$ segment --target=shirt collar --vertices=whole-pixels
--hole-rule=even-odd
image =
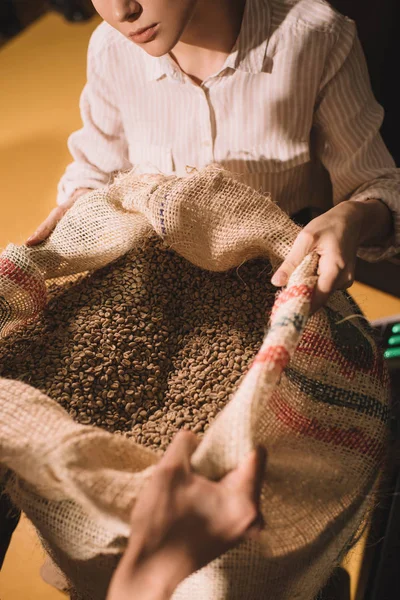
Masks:
[[[153,57],[149,55],[146,55],[147,64],[146,69],[147,78],[150,80],[158,80],[166,76],[182,81],[184,80],[184,75],[177,64],[173,60],[169,55],[165,55],[160,57]]]
[[[221,72],[229,68],[235,70],[239,70],[251,73],[259,73],[263,71],[269,34],[270,22],[270,13],[269,0],[247,0],[244,11],[241,29],[235,45],[231,53],[227,58]],[[146,54],[147,61],[146,72],[149,80],[158,80],[163,77],[168,76],[179,81],[184,81],[184,75],[177,65],[169,55],[165,55],[160,57],[153,57]]]
[[[224,67],[251,73],[259,73],[263,71],[264,64],[269,35],[270,23],[270,9],[268,0],[247,0],[244,12],[241,29],[236,43],[231,53],[226,60]]]

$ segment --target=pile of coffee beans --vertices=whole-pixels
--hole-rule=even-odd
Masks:
[[[50,285],[50,302],[42,315],[23,329],[0,342],[0,376],[21,380],[44,392],[67,410],[76,421],[131,436],[139,443],[157,450],[165,450],[178,429],[189,429],[201,435],[228,401],[246,372],[264,337],[275,292],[270,282],[271,268],[266,260],[255,260],[227,273],[211,273],[194,266],[168,248],[157,237],[150,237],[137,249],[107,267],[68,283]]]

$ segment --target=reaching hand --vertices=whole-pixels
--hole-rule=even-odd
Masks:
[[[239,467],[228,474],[220,482],[213,482],[195,473],[190,466],[190,458],[199,441],[194,434],[183,432],[178,434],[157,466],[151,479],[140,495],[132,514],[132,531],[127,550],[116,571],[109,590],[108,600],[139,600],[169,598],[178,584],[192,573],[204,566],[235,545],[259,526],[258,499],[265,466],[265,457],[261,451],[253,451]]]

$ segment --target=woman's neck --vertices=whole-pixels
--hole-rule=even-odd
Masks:
[[[246,0],[199,0],[193,15],[181,38],[172,51],[171,55],[185,73],[198,83],[202,81],[220,69],[234,46],[240,32]]]

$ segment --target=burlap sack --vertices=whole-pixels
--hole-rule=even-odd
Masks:
[[[268,332],[248,372],[234,396],[208,430],[193,459],[194,468],[208,477],[218,478],[237,465],[257,443],[265,446],[269,457],[260,502],[266,525],[259,543],[246,542],[181,583],[174,595],[174,599],[255,599],[270,597],[281,600],[314,598],[356,532],[372,503],[374,486],[385,449],[388,408],[388,379],[370,329],[346,294],[335,294],[327,308],[309,318],[310,299],[315,281],[316,260],[311,255],[294,273],[285,291],[278,296],[272,312]],[[290,249],[298,229],[274,203],[213,167],[179,180],[175,178],[124,176],[108,189],[86,195],[75,204],[43,247],[32,249],[8,247],[0,262],[1,323],[3,336],[36,315],[46,303],[45,279],[101,267],[139,245],[154,230],[173,250],[203,269],[223,272],[257,256],[266,256],[275,267]],[[110,576],[129,535],[129,513],[158,456],[125,437],[77,424],[58,404],[39,391],[20,382],[1,379],[0,384],[0,459],[8,493],[34,523],[55,559],[83,600],[104,599]]]

